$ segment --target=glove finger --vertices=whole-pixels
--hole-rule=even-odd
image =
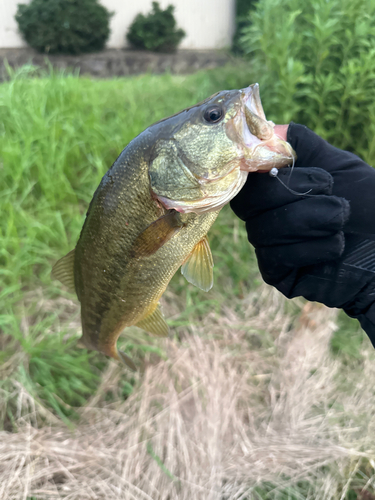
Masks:
[[[340,232],[332,236],[325,238],[316,239],[301,243],[297,243],[272,247],[261,247],[256,249],[256,254],[260,271],[265,281],[270,284],[276,284],[280,276],[285,273],[286,268],[292,269],[319,264],[319,263],[333,260],[339,258],[343,252],[345,245],[344,233]]]
[[[345,229],[347,233],[375,235],[375,206],[374,202],[375,184],[375,169],[366,163],[353,153],[335,148],[306,127],[292,122],[288,127],[287,138],[297,153],[298,158],[295,165],[301,169],[305,165],[316,165],[331,173],[334,179],[333,192],[336,196],[342,197],[350,201],[351,207],[351,214]]]
[[[265,212],[251,219],[247,219],[246,226],[249,241],[256,247],[262,247],[278,245],[285,245],[328,236],[341,231],[349,216],[350,210],[349,202],[345,199],[332,196],[319,195],[314,197],[303,199],[276,209]]]
[[[310,195],[331,194],[332,190],[333,182],[332,176],[327,172],[319,168],[312,167],[310,168],[294,168],[293,171],[289,168],[280,169],[278,173],[279,178],[288,188],[283,185],[278,179],[263,173],[250,173],[244,186],[240,192],[230,203],[232,209],[239,218],[245,220],[267,210],[271,210],[304,198],[305,197],[291,192],[287,188],[299,193],[307,193]]]
[[[329,172],[333,173],[339,171],[345,171],[354,164],[361,162],[366,165],[359,157],[350,152],[339,149],[330,144],[307,127],[302,125],[290,122],[287,133],[287,140],[291,145],[297,154],[296,167],[302,168],[306,165],[315,165]]]

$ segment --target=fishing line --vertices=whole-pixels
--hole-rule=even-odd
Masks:
[[[292,158],[292,164],[290,173],[288,179],[288,186],[295,166],[295,155],[293,154],[293,150],[289,142],[285,142],[284,139],[279,135],[275,133],[276,138],[277,137],[285,143],[285,145],[289,151],[290,155]]]
[[[313,190],[311,189],[304,193],[299,193],[293,190],[282,181],[278,176],[279,171],[278,170],[276,167],[274,167],[270,170],[269,175],[274,178],[275,178],[291,193],[297,196],[314,196],[308,194]]]
[[[297,196],[315,196],[313,195],[309,195],[309,193],[313,190],[311,189],[304,193],[300,193],[295,191],[292,189],[281,180],[278,176],[278,169],[274,166],[269,172],[270,176],[275,178],[291,193]],[[291,171],[288,178],[288,183],[290,182],[291,176],[293,172],[295,164],[295,157],[293,153],[293,150],[291,146],[288,142],[285,142],[286,147],[289,149],[290,156],[292,157],[292,162]],[[275,136],[284,141],[278,134],[275,134]],[[268,141],[264,141],[263,144],[266,142]]]
[[[288,180],[288,185],[289,185],[292,174],[294,169],[295,163],[295,155],[293,154],[293,150],[291,146],[287,141],[286,144],[289,149],[290,155],[292,156],[293,160],[293,161],[290,174]]]

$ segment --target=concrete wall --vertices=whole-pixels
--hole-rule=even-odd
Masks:
[[[16,12],[18,3],[29,3],[29,0],[24,1],[10,0],[0,0],[0,48],[17,47],[22,47],[25,45],[20,37],[18,33],[18,27],[16,21],[14,20],[14,16]]]
[[[234,28],[235,0],[159,0],[160,5],[164,8],[171,3],[175,6],[175,15],[178,26],[184,29],[187,35],[179,47],[189,49],[216,49],[230,46]],[[146,13],[151,10],[151,0],[100,0],[102,4],[115,13],[111,20],[111,35],[107,45],[108,48],[121,48],[125,46],[125,34],[130,24],[139,12]],[[29,3],[30,0],[0,0],[0,48],[17,48],[26,46],[18,32],[17,25],[14,19],[18,3]]]

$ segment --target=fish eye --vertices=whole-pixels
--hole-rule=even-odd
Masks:
[[[211,123],[216,123],[220,121],[223,117],[224,116],[224,112],[222,108],[218,105],[214,105],[207,108],[204,113],[204,118],[206,122]]]

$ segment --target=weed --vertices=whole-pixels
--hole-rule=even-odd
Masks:
[[[35,68],[29,67],[12,73],[10,80],[0,86],[1,125],[0,130],[0,172],[1,180],[0,211],[5,215],[0,222],[0,298],[3,306],[0,317],[1,343],[0,359],[4,367],[4,376],[10,374],[27,386],[34,397],[62,418],[75,415],[74,407],[82,406],[98,387],[101,371],[108,361],[97,354],[77,349],[76,343],[80,333],[78,302],[56,282],[50,280],[51,264],[75,246],[89,202],[104,173],[131,139],[152,123],[190,105],[227,86],[241,87],[250,82],[249,72],[242,71],[240,77],[235,77],[232,69],[183,77],[147,75],[133,78],[96,81],[58,73],[42,74]],[[243,231],[228,210],[212,235],[213,251],[217,254],[215,276],[217,283],[232,283],[234,293],[238,293],[251,274],[252,253]],[[196,319],[212,308],[212,300],[197,290],[192,290],[178,275],[171,286],[181,290],[186,289],[185,301],[190,313],[201,297],[205,300],[195,312]],[[157,348],[143,343],[138,354],[142,356]],[[132,391],[126,375],[123,390],[124,398]],[[233,241],[237,247],[232,257],[224,250]],[[248,260],[250,268],[240,262]]]
[[[330,342],[336,312],[312,305],[313,321],[298,321],[303,301],[285,301],[279,293],[261,284],[254,253],[248,244],[245,229],[226,206],[209,234],[214,260],[214,289],[206,294],[190,285],[177,272],[163,297],[163,306],[172,328],[173,340],[154,340],[134,327],[120,340],[121,348],[142,359],[142,373],[132,374],[103,356],[76,347],[81,332],[77,299],[50,278],[51,264],[75,246],[89,202],[102,176],[128,142],[150,124],[225,88],[241,88],[254,81],[246,67],[228,68],[183,77],[143,75],[139,77],[99,81],[54,73],[45,76],[29,67],[12,74],[9,81],[0,85],[0,208],[3,215],[0,219],[0,361],[1,365],[0,400],[0,497],[40,499],[59,495],[78,500],[84,494],[106,498],[180,498],[266,499],[280,500],[353,498],[354,491],[374,484],[373,427],[373,361],[368,341],[345,319]]]

